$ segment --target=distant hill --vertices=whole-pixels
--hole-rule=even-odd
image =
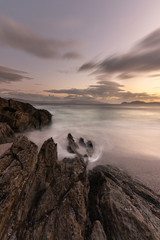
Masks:
[[[134,101],[130,102],[123,102],[120,104],[127,105],[160,105],[160,102],[151,102],[137,101]]]

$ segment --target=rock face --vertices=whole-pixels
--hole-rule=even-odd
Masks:
[[[160,240],[160,203],[159,196],[144,186],[134,181],[127,175],[122,172],[118,169],[110,166],[99,166],[95,168],[87,174],[86,165],[81,157],[77,157],[73,159],[65,159],[60,162],[57,158],[57,146],[52,139],[48,139],[43,145],[39,153],[35,144],[31,142],[24,136],[19,136],[14,142],[10,149],[0,157],[0,240],[81,240],[143,240]]]
[[[15,137],[14,132],[10,127],[8,124],[5,123],[1,123],[0,121],[0,144],[12,142],[14,138]]]
[[[156,194],[152,191],[143,185],[135,181],[129,176],[118,169],[110,166],[98,166],[92,170],[89,174],[90,189],[89,196],[89,213],[91,221],[93,224],[96,220],[100,221],[106,234],[108,240],[143,240],[152,240],[156,240],[160,239],[160,196]]]
[[[83,239],[85,229],[86,217],[86,210],[88,191],[88,183],[86,173],[86,167],[82,159],[65,159],[61,163],[57,159],[57,147],[52,139],[47,140],[43,145],[38,155],[37,154],[37,146],[31,142],[24,136],[20,136],[13,144],[11,148],[0,158],[0,167],[1,171],[0,180],[0,239],[6,240],[9,239],[32,239],[36,240],[45,239],[72,239],[79,240]]]
[[[12,100],[13,99],[8,100],[1,98],[0,99],[0,122],[4,122],[8,124],[11,128],[13,130],[16,132],[23,132],[21,131],[32,129],[32,128],[39,129],[47,124],[51,121],[51,115],[48,111],[44,110],[38,110],[31,105],[30,104]]]

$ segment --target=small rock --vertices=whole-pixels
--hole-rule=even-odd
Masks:
[[[86,145],[83,138],[81,138],[83,137],[79,138],[79,143],[82,147],[86,147]]]
[[[74,140],[73,136],[72,136],[70,132],[67,137],[68,141],[68,144],[67,149],[69,153],[73,153],[78,154],[77,150],[78,146]]]
[[[87,147],[89,148],[93,148],[93,145],[91,141],[89,141],[91,140],[87,141]]]

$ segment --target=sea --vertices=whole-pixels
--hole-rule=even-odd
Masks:
[[[129,104],[111,105],[108,104],[104,105],[59,105],[46,105],[34,104],[36,108],[49,110],[48,111],[53,115],[51,124],[40,130],[32,131],[25,133],[29,139],[35,142],[40,148],[44,141],[51,137],[52,137],[58,147],[58,158],[61,160],[66,157],[74,157],[74,154],[68,153],[67,148],[67,136],[70,132],[76,141],[81,137],[86,141],[91,140],[94,147],[94,152],[91,158],[89,157],[88,169],[90,170],[97,165],[104,165],[109,164],[117,167],[126,172],[134,178],[148,186],[158,193],[160,194],[160,105],[133,105]]]

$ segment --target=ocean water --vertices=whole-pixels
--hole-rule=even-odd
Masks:
[[[69,154],[66,149],[67,145],[67,138],[68,132],[72,134],[74,138],[78,141],[79,137],[83,137],[86,140],[92,140],[94,147],[94,152],[93,156],[89,158],[89,162],[88,169],[100,164],[112,164],[126,171],[135,178],[141,181],[159,193],[160,193],[160,107],[157,106],[107,105],[36,105],[34,106],[41,109],[46,109],[53,114],[52,123],[48,126],[40,130],[29,132],[25,134],[40,147],[44,141],[51,137],[53,138],[58,145],[58,155],[60,160],[66,157],[73,157],[73,154]]]

